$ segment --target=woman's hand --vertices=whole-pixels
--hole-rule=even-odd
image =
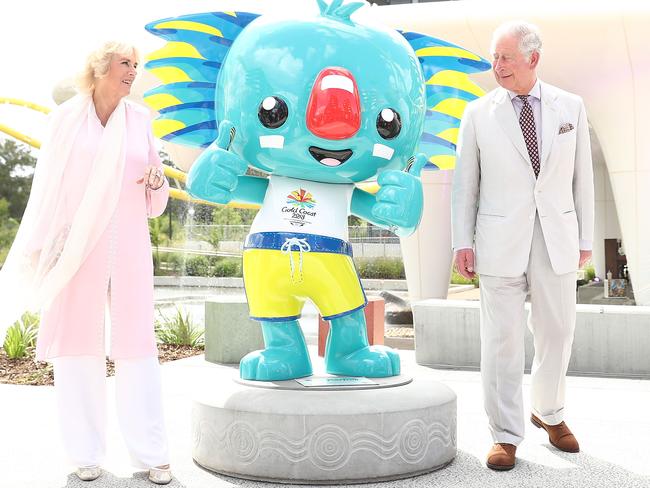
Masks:
[[[144,177],[136,181],[137,184],[145,183],[145,188],[153,190],[157,190],[163,186],[165,180],[164,175],[163,169],[160,167],[151,165],[147,165],[144,173]]]

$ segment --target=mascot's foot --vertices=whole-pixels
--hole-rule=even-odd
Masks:
[[[332,374],[350,376],[377,377],[386,377],[395,376],[400,374],[400,359],[397,352],[385,346],[367,346],[344,356],[337,357],[332,353],[326,360],[326,369],[327,373]]]
[[[267,349],[255,351],[248,354],[240,361],[240,377],[245,380],[268,381],[277,381],[293,379],[312,375],[312,367],[310,359],[306,350],[304,352],[293,348],[272,347]]]

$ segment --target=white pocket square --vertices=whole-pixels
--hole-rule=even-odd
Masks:
[[[564,123],[560,126],[559,130],[559,134],[563,134],[570,131],[574,129],[574,126],[570,123]]]

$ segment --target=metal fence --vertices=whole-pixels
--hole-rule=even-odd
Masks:
[[[195,240],[202,240],[209,241],[212,236],[216,236],[219,241],[238,241],[243,242],[250,231],[250,225],[210,225],[192,225],[190,229],[187,230],[191,232],[191,238]]]
[[[354,256],[359,257],[401,257],[400,243],[399,238],[389,231],[373,226],[348,226],[349,241],[353,244]],[[187,227],[188,235],[188,241],[209,243],[218,241],[220,250],[230,252],[235,252],[242,249],[244,240],[250,231],[250,225],[208,225],[200,224]]]

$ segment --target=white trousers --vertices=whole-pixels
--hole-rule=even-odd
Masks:
[[[481,371],[485,408],[494,442],[507,443],[518,445],[524,439],[525,423],[523,407],[522,386],[525,358],[524,341],[525,301],[529,292],[531,305],[528,326],[534,337],[535,353],[531,372],[532,412],[545,423],[555,425],[563,420],[565,394],[565,377],[570,358],[575,327],[576,301],[576,272],[558,275],[552,269],[538,216],[536,217],[528,267],[523,275],[515,278],[480,275],[481,317]]]
[[[62,357],[53,359],[55,388],[64,447],[72,463],[78,466],[102,465],[106,449],[106,377],[105,358],[94,356],[75,357]],[[160,366],[157,357],[115,360],[115,396],[118,422],[134,466],[143,469],[166,465],[169,461],[162,403]]]

